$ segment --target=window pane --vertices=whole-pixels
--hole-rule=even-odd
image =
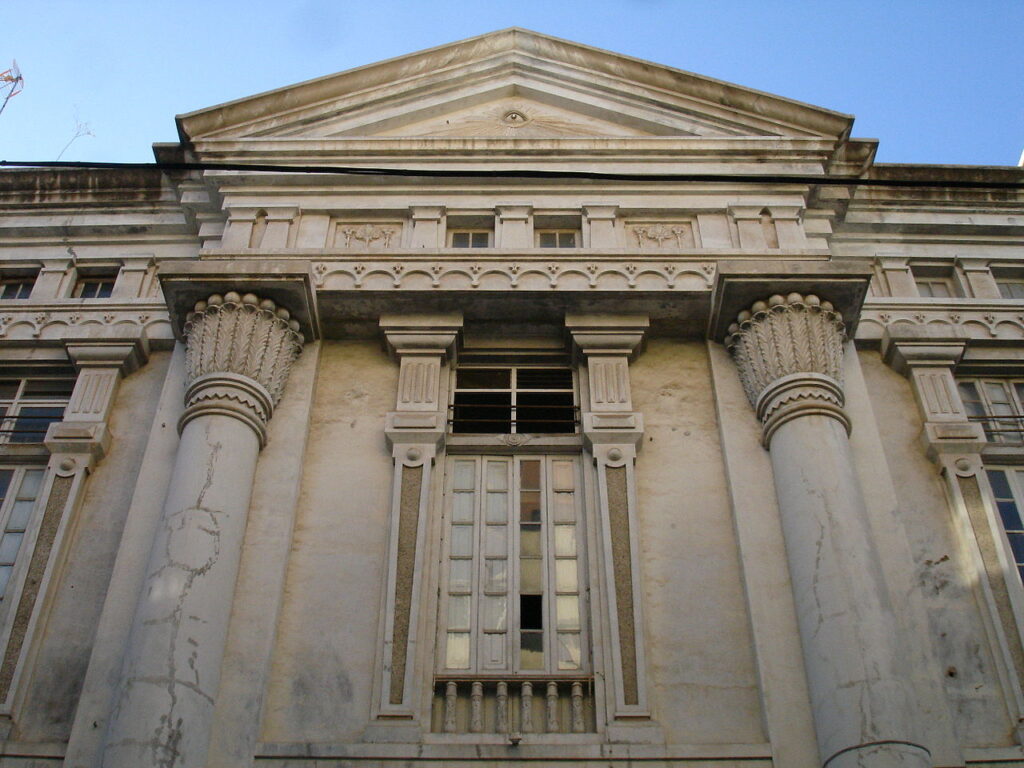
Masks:
[[[23,533],[5,533],[0,540],[0,564],[8,565],[14,563],[23,537]]]
[[[540,558],[541,554],[541,535],[539,526],[521,526],[520,541],[520,555],[524,557]]]
[[[19,500],[14,503],[11,512],[7,525],[7,530],[24,530],[27,526],[35,501],[30,500]]]
[[[487,525],[485,531],[485,553],[490,556],[505,556],[508,550],[507,529],[507,525]]]
[[[507,490],[508,486],[507,468],[508,466],[505,462],[489,461],[487,464],[487,489],[495,491],[503,490]]]
[[[489,245],[489,232],[473,232],[471,235],[471,244],[473,248],[486,247]]]
[[[466,368],[459,368],[456,375],[456,387],[460,389],[509,389],[511,385],[511,369],[507,368],[482,369]]]
[[[507,577],[507,561],[502,559],[489,559],[485,561],[485,584],[484,589],[488,592],[504,592],[508,590]]]
[[[544,389],[573,390],[572,371],[565,368],[518,368],[517,373],[517,388],[527,390]]]
[[[456,232],[452,234],[452,247],[469,247],[469,233],[465,232]]]
[[[524,593],[541,593],[543,590],[542,567],[542,561],[531,559],[524,559],[520,561],[520,575],[521,579],[520,590]]]
[[[449,592],[469,592],[472,587],[472,560],[451,560],[449,563]]]
[[[0,502],[2,502],[4,498],[6,498],[11,480],[13,476],[14,470],[8,469],[0,470]]]
[[[25,472],[17,497],[23,499],[35,499],[38,495],[42,479],[44,474],[44,470],[29,470]]]
[[[576,236],[574,232],[564,232],[558,234],[558,243],[559,247],[568,248],[576,247]]]
[[[1018,533],[1007,534],[1012,549],[1015,561],[1018,565],[1024,563],[1024,534]]]
[[[20,384],[20,380],[5,380],[0,382],[0,399],[4,399],[9,400],[15,398],[17,395]]]
[[[29,443],[42,442],[49,424],[60,421],[63,416],[64,408],[60,407],[55,408],[41,407],[21,407],[18,413],[14,427],[15,431],[11,436],[11,442],[22,443]]]
[[[539,491],[529,491],[520,493],[520,522],[539,523],[541,520],[541,496]]]
[[[66,399],[70,397],[74,387],[75,380],[71,378],[65,379],[28,379],[21,397],[27,399]]]
[[[457,633],[449,632],[447,636],[446,651],[446,667],[453,669],[464,669],[469,667],[469,660],[470,650],[469,635],[466,633]]]
[[[454,396],[453,411],[453,431],[460,433],[477,434],[495,433],[506,434],[511,433],[511,392],[465,392],[457,391]]]
[[[471,492],[456,492],[454,496],[452,507],[452,518],[454,522],[473,522],[474,504],[474,496],[476,495]]]
[[[488,522],[498,522],[505,523],[508,519],[508,494],[504,492],[497,493],[491,492],[487,494],[487,509],[486,518]]]
[[[987,475],[995,495],[998,499],[1012,499],[1012,494],[1004,471],[998,470],[988,470]]]
[[[468,595],[450,596],[448,602],[448,621],[447,625],[449,630],[469,630],[470,624],[471,596]]]
[[[556,598],[556,626],[558,630],[578,630],[580,626],[579,597],[575,595],[563,595]]]
[[[552,232],[543,232],[539,234],[539,247],[556,247],[557,243],[556,233]]]
[[[1010,499],[1006,501],[997,501],[997,505],[1004,527],[1007,531],[1022,530],[1021,520],[1019,514],[1016,503]]]
[[[575,485],[574,481],[573,462],[567,461],[554,461],[552,464],[552,488],[557,491],[569,491],[573,490]]]
[[[580,635],[575,633],[558,633],[558,668],[562,670],[580,669],[581,651]]]
[[[522,490],[536,490],[540,488],[540,462],[535,460],[522,461],[520,465],[520,485]]]
[[[489,596],[484,597],[483,608],[483,626],[484,630],[504,631],[507,626],[507,598],[504,596]]]
[[[526,670],[540,670],[544,668],[543,635],[541,632],[521,632],[520,639],[521,644],[520,659],[520,668]]]
[[[450,552],[451,555],[457,557],[461,556],[466,557],[472,556],[473,550],[472,533],[473,535],[473,527],[466,525],[453,525]]]
[[[2,596],[6,589],[11,573],[13,569],[12,566],[0,566],[0,596]]]
[[[561,559],[556,561],[555,565],[556,581],[556,590],[560,592],[574,592],[578,590],[577,566],[575,559]]]
[[[554,543],[556,556],[567,557],[575,557],[576,553],[575,525],[557,525],[554,530],[555,536],[555,541]]]
[[[473,490],[475,487],[475,462],[469,461],[456,461],[454,471],[454,488],[462,490]]]
[[[554,493],[554,502],[553,517],[556,522],[575,522],[575,514],[574,493]]]

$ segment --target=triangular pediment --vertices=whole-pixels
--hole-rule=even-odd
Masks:
[[[190,140],[264,138],[524,138],[749,137],[838,138],[848,135],[852,117],[697,75],[519,29],[510,29],[389,60],[184,115],[178,118],[182,137]]]

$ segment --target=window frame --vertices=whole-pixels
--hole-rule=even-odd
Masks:
[[[9,276],[11,277],[0,278],[0,300],[5,301],[24,301],[29,299],[34,288],[37,276],[23,277]],[[18,286],[17,295],[10,296],[6,295],[10,286]],[[27,291],[23,292],[26,287]]]
[[[514,453],[505,451],[480,454],[449,453],[445,461],[443,509],[437,611],[436,651],[433,666],[434,676],[449,679],[462,676],[476,680],[576,679],[593,674],[586,521],[582,462],[578,453]],[[520,609],[521,567],[521,514],[518,501],[523,492],[521,466],[526,461],[539,461],[544,506],[540,518],[542,549],[542,599],[544,663],[541,668],[523,667],[520,651],[522,628]],[[453,528],[467,523],[454,520],[455,497],[461,489],[454,488],[457,462],[472,462],[475,468],[471,556],[452,555]],[[469,631],[457,628],[453,634],[467,634],[469,643],[467,667],[447,667],[449,636],[451,629],[449,609],[452,597],[469,597]],[[495,490],[487,488],[488,463],[505,464],[508,500],[504,524],[496,524],[488,515],[484,499]],[[554,496],[565,491],[554,487],[553,462],[570,462],[572,467],[573,522],[555,518]],[[505,630],[488,629],[485,625],[484,606],[487,598],[505,595]],[[501,634],[505,635],[504,665],[485,665],[481,659],[485,635]],[[505,592],[489,590],[481,583],[488,559],[506,561]],[[487,528],[499,525],[515,528],[515,534],[506,535],[505,558],[487,556]],[[561,634],[577,636],[579,663],[575,668],[559,668],[559,642]],[[558,628],[558,597],[577,597],[577,626]],[[471,574],[469,589],[451,590],[451,563],[469,559]],[[576,590],[558,588],[556,562],[574,559],[576,566]],[[574,537],[573,556],[561,555],[555,544],[556,528],[571,525]]]
[[[956,376],[957,390],[969,421],[980,423],[984,431],[987,443],[994,445],[1024,445],[1024,377],[978,376]],[[988,386],[997,386],[1003,389],[1003,395],[1010,393],[1006,400],[993,402]],[[994,413],[993,405],[1009,405],[1012,413],[1000,414]],[[1018,435],[1019,439],[1006,439],[1002,435],[1011,435]],[[977,396],[972,396],[965,390],[971,386]]]
[[[494,243],[494,234],[493,230],[482,228],[475,228],[465,227],[449,229],[447,233],[447,243],[450,248],[469,249],[492,248]],[[457,245],[455,242],[457,235],[466,235],[468,240],[466,245]],[[474,244],[474,240],[482,234],[486,242],[482,244]]]
[[[546,363],[514,362],[510,363],[486,363],[482,362],[453,366],[448,408],[447,431],[454,436],[506,434],[522,434],[563,436],[580,434],[581,428],[578,370],[575,366]],[[518,430],[519,424],[527,421],[519,417],[519,409],[525,405],[519,402],[519,394],[559,394],[572,393],[573,429],[555,432],[523,432]],[[473,406],[468,403],[457,404],[458,394],[486,394],[491,393],[509,394],[509,431],[457,431],[456,426],[459,419],[456,414],[459,407]],[[570,388],[519,388],[519,372],[524,370],[554,370],[567,372],[571,378]],[[510,370],[509,386],[505,388],[483,387],[458,387],[459,372],[474,370]],[[563,405],[550,405],[551,409],[570,407]]]
[[[2,542],[8,534],[20,534],[19,544],[10,563],[0,561],[0,568],[10,568],[5,581],[0,582],[0,617],[6,617],[17,600],[13,599],[21,590],[21,575],[25,568],[25,554],[34,549],[36,529],[38,525],[40,510],[44,505],[40,502],[46,498],[48,490],[47,467],[43,464],[15,464],[7,462],[0,462],[0,473],[11,472],[11,479],[0,504],[0,551],[2,551]],[[26,515],[23,526],[17,531],[8,530],[17,501],[30,501],[31,505]],[[38,473],[38,483],[31,498],[19,498],[23,492],[25,479],[31,473]],[[12,494],[11,488],[17,488]],[[0,625],[6,623],[0,620]]]
[[[994,275],[994,279],[1002,299],[1007,300],[1019,300],[1024,299],[1024,277],[1002,277]],[[1013,294],[1013,289],[1018,289],[1020,296],[1007,295],[1008,292]],[[1010,289],[1009,291],[1004,291],[1004,287]]]
[[[535,247],[549,249],[572,249],[581,247],[582,234],[580,229],[566,228],[557,228],[547,227],[534,230],[534,239]],[[557,243],[553,245],[543,245],[541,242],[543,235],[554,235]],[[572,235],[573,241],[571,245],[562,245],[561,238],[565,235]]]
[[[86,300],[99,300],[111,298],[118,275],[117,271],[79,275],[74,285],[71,298]],[[91,286],[95,286],[97,290],[91,295],[83,295]]]
[[[76,375],[68,374],[8,376],[0,378],[0,386],[8,382],[17,382],[16,389],[13,395],[8,397],[0,393],[0,446],[19,445],[38,445],[42,443],[49,425],[63,420],[76,382]],[[23,434],[40,435],[38,440],[25,440],[17,438],[22,411],[27,408],[60,410],[60,414],[53,418],[41,415],[24,417],[36,421],[46,420],[42,429],[23,430]],[[67,396],[61,395],[43,397],[33,397],[25,393],[29,388],[29,383],[41,381],[60,381],[67,382]]]

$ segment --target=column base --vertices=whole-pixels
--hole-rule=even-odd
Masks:
[[[849,747],[834,754],[823,762],[823,768],[930,768],[932,764],[931,753],[924,747],[914,743],[895,740],[882,740]]]

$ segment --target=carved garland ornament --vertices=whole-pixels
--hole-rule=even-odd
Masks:
[[[263,446],[266,440],[266,425],[282,393],[292,366],[302,349],[304,338],[288,310],[250,293],[243,295],[230,291],[222,296],[217,294],[195,304],[194,311],[188,314],[184,328],[186,339],[186,408],[179,423],[179,430],[199,415],[215,413],[237,417],[253,428]]]
[[[845,330],[841,315],[834,310],[832,304],[816,296],[791,293],[787,296],[773,295],[766,301],[759,301],[737,315],[736,322],[729,326],[725,344],[735,359],[746,395],[764,426],[762,443],[767,447],[774,432],[784,423],[800,416],[815,414],[829,416],[841,422],[849,433],[850,422],[843,410],[842,365]]]

